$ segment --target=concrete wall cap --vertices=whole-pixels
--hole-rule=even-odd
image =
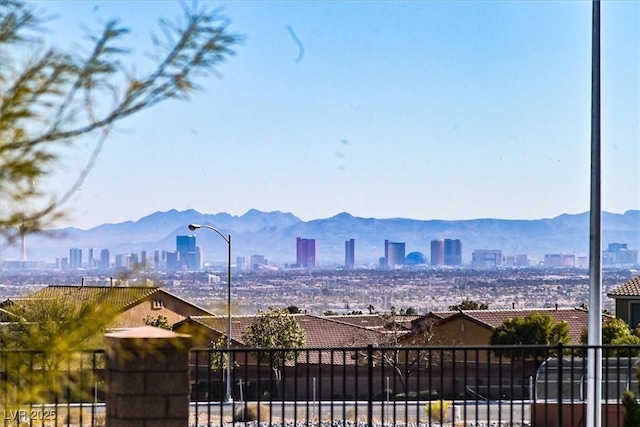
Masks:
[[[105,337],[110,338],[126,339],[129,338],[135,339],[154,338],[189,338],[191,335],[177,333],[166,329],[150,326],[139,326],[141,327],[129,328],[114,332],[105,334]]]

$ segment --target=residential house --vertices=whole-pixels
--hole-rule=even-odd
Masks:
[[[626,322],[631,329],[636,328],[640,323],[640,276],[636,276],[619,286],[610,291],[607,296],[615,300],[615,315]]]
[[[452,345],[483,346],[490,345],[490,339],[494,329],[500,326],[507,320],[519,317],[523,318],[536,313],[548,314],[557,322],[565,322],[568,326],[571,343],[580,344],[581,335],[588,325],[588,311],[578,308],[536,308],[530,309],[478,310],[470,310],[431,312],[422,318],[414,320],[412,330],[417,331],[432,327],[432,333],[429,337],[430,341],[423,344]]]
[[[34,300],[65,300],[73,302],[86,302],[101,305],[107,305],[115,311],[116,315],[110,326],[114,329],[133,327],[145,325],[144,320],[147,316],[155,318],[159,315],[166,317],[169,324],[174,324],[190,316],[212,315],[209,311],[199,307],[159,287],[132,287],[51,285],[22,298],[8,299],[0,303],[0,309],[4,313],[3,317],[9,318],[12,305],[25,305]]]
[[[588,325],[588,311],[577,308],[534,308],[536,309],[470,310],[431,312],[413,322],[413,333],[405,335],[401,342],[405,345],[428,345],[435,346],[429,358],[441,367],[438,374],[443,383],[451,384],[452,390],[462,390],[466,397],[482,396],[488,398],[504,398],[506,394],[514,398],[528,398],[528,388],[530,380],[535,377],[538,366],[548,357],[554,355],[553,351],[542,351],[536,360],[524,357],[518,346],[498,354],[490,345],[491,337],[494,329],[500,326],[507,320],[519,317],[526,317],[536,313],[548,314],[557,322],[565,322],[568,326],[571,344],[580,344],[581,335]],[[466,380],[460,378],[459,372],[477,372],[482,374]],[[500,383],[501,378],[510,381],[505,393],[505,384]]]

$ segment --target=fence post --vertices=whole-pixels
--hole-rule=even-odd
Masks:
[[[374,369],[373,352],[374,346],[370,344],[367,348],[368,374],[368,399],[367,412],[368,426],[371,427],[373,426],[373,367]]]
[[[557,426],[563,426],[563,378],[563,345],[560,341],[557,346],[558,348],[557,352],[558,364],[558,379],[557,377],[558,389],[557,401],[558,407],[558,415]]]
[[[160,425],[167,427],[183,427],[189,424],[189,367],[188,360],[191,343],[190,336],[150,326],[144,326],[106,334],[105,339],[107,353],[106,376],[107,380],[106,403],[106,426],[111,427],[148,427]]]

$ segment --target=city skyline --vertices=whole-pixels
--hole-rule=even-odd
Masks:
[[[235,48],[237,54],[219,68],[220,77],[201,82],[205,90],[186,103],[172,102],[117,126],[87,180],[67,206],[69,217],[63,224],[82,228],[140,218],[148,212],[178,208],[242,215],[250,209],[290,212],[305,220],[347,212],[363,217],[433,219],[503,218],[514,219],[550,218],[560,214],[583,212],[589,208],[590,2],[219,2],[199,1],[199,7],[222,7],[231,31],[246,35],[246,41]],[[603,80],[603,210],[619,213],[640,208],[640,129],[640,2],[606,2],[602,4]],[[96,23],[118,17],[133,33],[120,44],[132,48],[131,61],[144,68],[144,52],[152,50],[149,36],[160,16],[172,18],[180,14],[179,2],[95,2],[49,1],[29,3],[57,17],[47,22],[47,40],[70,49],[82,48],[82,25],[96,30]],[[47,190],[66,188],[82,167],[95,141],[86,139],[66,154],[59,172],[51,181],[36,184]]]
[[[145,250],[151,255],[155,250],[172,251],[177,258],[176,239],[185,238],[186,223],[212,224],[235,238],[231,257],[242,256],[252,264],[268,264],[249,258],[259,253],[273,264],[302,264],[301,259],[313,260],[319,265],[338,264],[345,265],[348,239],[353,239],[354,256],[358,263],[379,264],[382,257],[384,265],[388,265],[385,240],[405,243],[406,253],[418,252],[437,264],[455,266],[472,261],[472,251],[483,249],[498,249],[511,259],[524,253],[537,260],[550,253],[565,253],[585,257],[589,236],[587,224],[588,213],[573,215],[564,214],[552,219],[525,221],[474,219],[461,221],[423,221],[407,219],[382,219],[354,217],[346,213],[330,218],[305,222],[288,213],[251,211],[240,218],[226,214],[203,214],[193,210],[156,212],[136,222],[129,221],[118,224],[105,224],[87,231],[71,228],[41,235],[35,234],[27,236],[28,242],[23,246],[18,242],[8,246],[0,240],[0,260],[22,260],[20,247],[27,248],[28,260],[44,260],[49,262],[69,254],[69,248],[106,248],[114,254]],[[640,210],[627,212],[623,215],[604,213],[602,250],[610,244],[619,249],[640,249]],[[198,240],[203,251],[182,250],[194,259],[217,263],[227,258],[227,246],[222,244],[215,234],[207,233]],[[313,242],[313,256],[306,255],[298,259],[296,252],[296,235]],[[420,256],[411,261],[420,264]]]
[[[431,258],[427,259],[424,253],[415,250],[406,255],[405,242],[384,241],[384,255],[379,258],[377,266],[369,260],[359,263],[355,255],[356,239],[352,238],[345,242],[345,261],[343,266],[346,271],[365,267],[369,269],[395,270],[406,267],[414,269],[461,267],[482,270],[508,267],[588,268],[588,257],[560,252],[556,253],[545,253],[543,259],[532,258],[526,253],[515,253],[509,256],[501,249],[474,249],[471,254],[471,260],[467,263],[462,261],[462,243],[460,239],[435,239],[430,242]],[[196,235],[177,235],[175,251],[155,249],[153,267],[146,262],[146,251],[142,250],[139,255],[135,252],[119,253],[114,258],[114,263],[110,263],[110,251],[106,248],[102,249],[98,259],[94,247],[81,248],[77,247],[69,248],[69,258],[56,258],[55,269],[63,270],[115,270],[181,272],[191,272],[216,268],[215,263],[206,262],[203,266],[201,248],[197,244]],[[334,269],[338,263],[316,265],[316,239],[311,239],[296,237],[296,262],[279,262],[273,265],[269,264],[264,254],[253,254],[248,269],[254,271],[269,267],[286,270],[293,269],[321,270],[326,268]],[[602,251],[603,266],[640,266],[639,249],[628,248],[628,243],[608,243],[607,249]],[[7,270],[38,269],[46,264],[36,261],[24,261],[18,266],[14,260],[0,267]],[[235,265],[230,265],[237,271],[245,270],[245,256],[237,256]],[[85,262],[82,257],[85,249],[88,255]]]

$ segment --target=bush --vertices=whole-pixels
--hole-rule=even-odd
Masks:
[[[630,390],[626,390],[623,396],[622,400],[622,404],[625,410],[625,415],[623,423],[623,427],[635,427],[640,425],[640,406],[636,400],[635,394]],[[640,380],[640,369],[637,369],[635,374],[637,379]]]
[[[234,422],[245,422],[252,421],[269,422],[271,417],[270,416],[270,410],[268,406],[262,404],[258,405],[258,404],[254,402],[250,402],[242,405],[236,409],[233,419]]]
[[[425,405],[425,412],[427,412],[430,421],[446,421],[448,416],[448,410],[452,403],[451,401],[443,400],[439,400],[431,401]]]

